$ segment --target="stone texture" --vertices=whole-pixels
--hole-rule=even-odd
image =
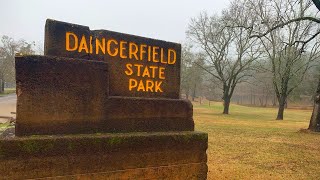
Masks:
[[[33,129],[40,132],[51,131],[50,124],[58,124],[63,129],[71,129],[78,128],[80,132],[90,128],[90,124],[102,121],[105,117],[105,113],[104,106],[108,96],[108,67],[106,63],[94,61],[86,61],[77,59],[43,56],[25,56],[23,57],[16,57],[16,71],[17,93],[17,100],[16,135],[22,135],[28,132],[28,128],[38,127],[41,129]],[[75,127],[72,126],[74,123]]]
[[[190,131],[194,130],[193,111],[193,107],[190,101],[183,100],[169,99],[161,99],[121,97],[109,97],[108,101],[105,107],[107,112],[107,117],[108,119],[103,126],[107,128],[105,132],[124,132],[147,131]]]
[[[108,96],[109,92],[109,86],[108,67],[106,63],[95,61],[86,61],[78,59],[48,56],[25,56],[16,58],[17,101],[16,136],[40,134],[66,134],[85,133],[108,132],[130,132],[153,131],[187,131],[194,130],[194,123],[192,117],[193,113],[191,101],[174,99],[141,98]]]
[[[141,97],[166,98],[179,99],[180,83],[181,50],[181,45],[176,43],[169,42],[131,35],[105,30],[94,30],[90,31],[89,27],[52,20],[48,19],[45,28],[45,55],[49,55],[65,57],[90,59],[107,62],[109,66],[110,79],[109,84],[110,95],[113,96]],[[101,54],[101,50],[97,55],[95,52],[96,47],[95,40],[96,38],[100,39],[104,38],[117,40],[118,42],[122,41],[131,42],[138,44],[146,44],[146,45],[162,47],[165,51],[170,48],[176,50],[177,59],[175,64],[173,65],[150,62],[146,60],[135,60],[129,58],[121,59],[118,56],[114,57],[107,54]],[[163,80],[162,88],[164,92],[160,93],[152,92],[130,91],[128,88],[129,78],[134,76],[127,76],[124,72],[128,63],[150,66],[163,67],[165,68],[165,80]],[[87,53],[83,51],[66,51],[66,32],[72,32],[78,36],[76,37],[82,37],[83,34],[86,38],[86,44],[90,44],[90,40],[88,37],[92,36],[92,53]],[[145,80],[151,78],[146,78],[136,77],[137,80]],[[151,80],[160,80],[158,77]],[[168,57],[164,53],[164,58]]]
[[[108,177],[131,179],[161,179],[165,178],[174,179],[206,179],[207,167],[206,163],[207,159],[206,152],[208,139],[207,134],[198,132],[167,132],[165,133],[135,133],[113,134],[74,135],[62,136],[40,136],[17,138],[0,139],[0,176],[5,179],[45,178],[50,177],[65,179],[74,178],[84,178],[104,179]]]
[[[142,168],[128,169],[116,171],[112,171],[99,173],[92,173],[82,174],[70,175],[54,177],[47,177],[42,179],[55,179],[62,180],[77,179],[75,180],[84,179],[99,179],[103,180],[108,179],[141,179],[147,177],[144,179],[176,179],[199,180],[203,180],[207,179],[207,174],[208,168],[206,163],[191,163],[189,164],[185,164],[173,165],[154,167]]]

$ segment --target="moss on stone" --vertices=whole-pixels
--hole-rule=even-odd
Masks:
[[[68,142],[67,149],[69,150],[73,150],[74,148],[74,144],[72,142]]]
[[[22,151],[24,151],[28,153],[35,153],[40,152],[43,147],[43,145],[36,140],[31,139],[26,141],[21,141],[20,147]]]
[[[114,146],[115,145],[121,144],[123,142],[124,138],[122,137],[112,137],[108,139],[107,140],[108,145]]]
[[[2,149],[2,144],[0,142],[0,158],[1,158],[5,157],[5,153],[3,147]]]
[[[206,133],[195,132],[189,131],[191,132],[161,132],[139,133],[129,133],[109,134],[73,135],[51,136],[42,136],[16,137],[4,139],[0,139],[0,158],[5,158],[23,156],[48,156],[61,154],[78,154],[94,152],[107,152],[119,149],[124,149],[136,147],[137,148],[147,148],[159,145],[159,148],[170,147],[174,144],[181,146],[196,144],[206,149],[206,145],[208,137]]]

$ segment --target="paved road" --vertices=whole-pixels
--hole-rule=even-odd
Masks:
[[[2,96],[0,98],[0,103],[6,103],[4,104],[9,103],[15,102],[13,103],[15,103],[17,99],[16,94],[8,94],[10,95]]]
[[[12,112],[16,112],[16,101],[17,99],[15,94],[11,94],[9,95],[0,97],[0,117],[2,116],[5,117],[15,117],[15,115],[10,113]],[[8,121],[8,119],[6,118],[0,118],[0,122],[0,123],[4,123]]]

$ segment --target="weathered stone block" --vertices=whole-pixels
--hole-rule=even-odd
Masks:
[[[78,59],[65,58],[45,56],[25,56],[21,57],[16,57],[16,71],[17,93],[17,112],[16,135],[22,135],[28,132],[27,128],[39,127],[38,132],[50,131],[51,123],[70,127],[60,127],[73,129],[72,125],[75,124],[77,128],[83,129],[87,129],[87,125],[101,121],[105,116],[104,106],[108,96],[108,67],[106,63],[94,61],[85,61]]]
[[[206,179],[207,169],[206,163],[207,159],[206,151],[208,138],[207,134],[198,132],[174,132],[156,133],[136,133],[102,134],[80,135],[54,136],[39,136],[16,138],[0,139],[0,177],[6,179],[52,178],[57,179],[86,178],[102,179],[111,178],[122,179]]]
[[[108,67],[106,63],[97,61],[86,61],[78,59],[48,56],[25,56],[16,58],[17,101],[16,136],[39,134],[64,134],[85,133],[108,132],[130,132],[153,131],[187,131],[194,130],[194,123],[192,118],[193,112],[191,103],[185,100],[171,99],[141,98],[108,96],[109,92],[109,84]]]
[[[51,20],[47,20],[45,32],[45,54],[50,56],[25,56],[16,58],[17,102],[16,136],[10,135],[14,128],[8,130],[0,141],[0,177],[6,179],[29,179],[34,178],[59,179],[206,179],[208,169],[206,152],[208,139],[207,133],[194,132],[193,111],[192,104],[188,101],[179,99],[180,80],[181,44],[157,40],[104,30],[97,30],[91,31],[88,27]]]
[[[110,82],[109,80],[110,96],[144,97],[165,98],[179,99],[180,83],[181,49],[181,44],[132,35],[105,30],[90,30],[89,27],[47,19],[45,30],[45,55],[49,55],[85,59],[93,59],[99,61],[107,62],[109,66]],[[131,84],[133,88],[129,89]]]
[[[122,97],[116,97],[114,96],[109,98],[105,107],[106,109],[107,119],[103,127],[107,127],[106,132],[122,132],[151,131],[190,131],[194,130],[193,111],[193,107],[190,101],[185,100],[169,99],[142,98]]]

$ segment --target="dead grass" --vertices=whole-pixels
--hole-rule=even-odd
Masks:
[[[307,131],[300,131],[300,129],[307,129],[311,114],[311,110],[303,110],[289,109],[285,111],[285,120],[281,121],[274,120],[276,116],[277,109],[269,108],[260,108],[231,105],[230,115],[222,115],[222,103],[213,103],[213,106],[194,104],[194,117],[196,126],[196,130],[207,132],[209,136],[208,161],[209,170],[208,175],[208,179],[320,179],[320,133],[310,133]]]

